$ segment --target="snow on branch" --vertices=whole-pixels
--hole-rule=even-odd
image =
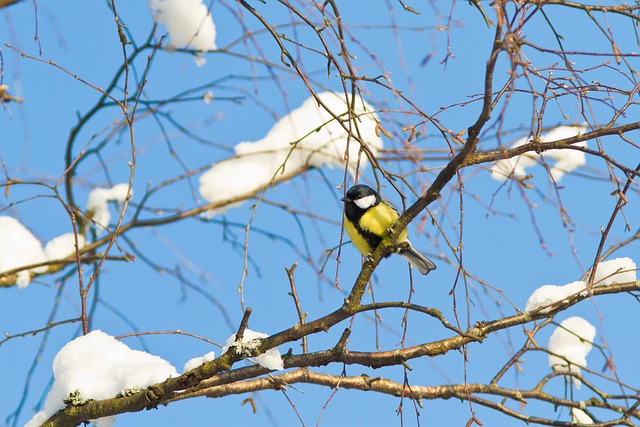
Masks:
[[[235,147],[236,156],[216,164],[200,177],[200,193],[204,199],[211,203],[234,199],[240,196],[249,194],[269,185],[278,174],[310,167],[342,167],[345,163],[345,157],[348,156],[348,169],[354,176],[358,167],[363,168],[368,162],[365,154],[360,155],[361,144],[344,129],[351,129],[351,135],[358,135],[370,151],[374,156],[383,145],[382,139],[376,134],[377,118],[371,105],[359,99],[355,102],[354,117],[350,117],[348,106],[343,95],[332,92],[323,92],[317,96],[335,116],[344,123],[338,121],[312,97],[275,123],[264,138],[254,142],[240,142]],[[210,216],[226,211],[229,207],[236,206],[242,203],[233,203],[222,209],[209,211]]]
[[[564,175],[586,164],[586,156],[582,151],[567,149],[554,149],[545,151],[542,155],[534,152],[529,152],[515,157],[494,162],[490,169],[492,178],[499,181],[503,181],[510,177],[524,177],[527,173],[527,169],[536,165],[542,160],[547,161],[550,159],[556,161],[549,167],[549,172],[554,182],[560,182]],[[586,132],[586,126],[583,125],[579,126],[559,126],[540,136],[539,142],[544,143],[569,138]],[[512,144],[510,148],[515,148],[531,142],[531,137],[528,136],[517,140]],[[572,145],[579,147],[587,147],[586,140]]]
[[[94,330],[88,334],[77,338],[65,345],[54,358],[53,365],[54,383],[46,399],[43,410],[38,412],[24,427],[36,427],[48,419],[60,409],[64,409],[67,403],[82,404],[89,400],[103,400],[125,394],[130,390],[135,391],[163,381],[170,377],[179,377],[176,369],[168,362],[158,356],[137,350],[133,350],[113,337],[99,330]],[[93,422],[102,427],[108,427],[115,421],[115,417],[106,417]]]
[[[191,47],[200,52],[216,49],[216,29],[210,12],[201,0],[149,0],[149,5],[155,22],[165,26],[170,36],[169,48]],[[201,66],[207,62],[200,54],[195,59],[196,65]]]
[[[586,320],[576,316],[563,320],[550,337],[548,347],[549,353],[549,366],[556,371],[561,372],[570,372],[580,374],[580,368],[587,368],[587,363],[586,358],[593,346],[593,341],[596,335],[596,330],[594,326]],[[580,388],[581,383],[579,379],[575,378],[573,380],[575,387]]]

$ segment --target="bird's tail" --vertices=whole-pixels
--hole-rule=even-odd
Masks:
[[[433,262],[420,252],[411,247],[405,251],[399,253],[423,275],[427,275],[431,270],[435,270],[436,266]]]

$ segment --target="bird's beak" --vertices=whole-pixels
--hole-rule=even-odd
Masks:
[[[349,198],[345,196],[346,197],[341,198],[340,200],[346,203],[346,202],[350,202],[353,201]]]

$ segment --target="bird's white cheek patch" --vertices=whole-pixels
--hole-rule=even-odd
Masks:
[[[376,199],[374,195],[370,195],[356,200],[353,202],[361,209],[367,209],[374,205]]]

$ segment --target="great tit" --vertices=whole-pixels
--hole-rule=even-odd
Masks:
[[[365,256],[369,255],[380,243],[385,236],[389,233],[390,229],[400,216],[398,212],[389,201],[384,199],[373,189],[365,185],[355,185],[348,190],[345,197],[341,199],[345,204],[344,215],[345,229],[355,247]],[[408,233],[406,229],[401,232],[396,241],[399,248],[397,252],[405,258],[421,273],[425,275],[436,269],[436,265],[421,253],[413,248],[408,239]]]

